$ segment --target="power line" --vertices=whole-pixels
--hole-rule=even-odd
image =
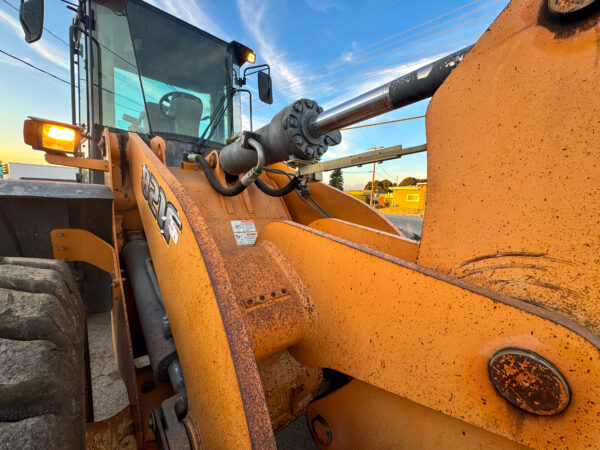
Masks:
[[[300,97],[309,95],[314,98],[316,95],[324,93],[326,94],[333,90],[339,89],[340,84],[346,82],[373,80],[381,78],[415,65],[421,60],[435,57],[440,55],[440,52],[447,54],[462,48],[467,44],[471,44],[474,42],[469,39],[481,33],[475,33],[452,41],[446,42],[442,45],[433,46],[420,52],[411,54],[401,59],[377,66],[371,67],[365,69],[343,77],[312,86],[308,86],[300,93]],[[412,59],[412,64],[403,64],[403,66],[395,68],[389,68],[392,66]],[[257,105],[255,110],[259,111],[269,107],[265,105]],[[457,44],[468,39],[468,42],[457,45]],[[415,61],[413,58],[421,58]]]
[[[340,78],[314,86],[314,87],[321,88],[312,94],[325,93],[338,88],[343,82],[374,80],[414,66],[421,61],[430,59],[434,57],[441,57],[473,43],[470,38],[477,36],[481,33],[475,33],[452,41],[446,42],[442,45],[433,46],[421,52],[412,54],[397,60],[377,66],[368,68]],[[390,67],[396,64],[400,63],[410,61],[395,69]],[[468,41],[457,46],[456,44],[464,41]],[[366,76],[356,77],[363,74]],[[412,58],[421,58],[416,60]]]
[[[299,23],[304,20],[320,11],[317,9],[313,9],[313,10],[301,17],[295,21],[290,25],[276,34],[276,35],[271,38],[274,39],[280,36],[294,27]],[[328,0],[323,7],[327,7],[333,0]]]
[[[45,27],[43,29],[51,35],[60,41],[64,44],[68,46],[69,46],[69,44],[57,35]],[[16,7],[6,0],[2,0],[3,2],[12,8],[16,11],[20,13],[20,12],[19,8]]]
[[[40,72],[66,84],[70,86],[72,84],[68,81],[53,74],[30,63],[24,60],[1,49],[0,48],[0,53],[1,53],[26,65]],[[118,94],[110,90],[103,87],[102,90],[130,101],[136,104],[140,103],[120,94]],[[122,107],[133,111],[137,111],[136,109],[120,104],[115,101],[115,104]],[[95,85],[97,88],[98,86],[96,83]]]
[[[424,115],[419,115],[421,116],[416,116],[404,118],[393,120],[375,123],[369,124],[350,127],[340,129],[342,131],[356,129],[375,126],[399,122],[406,121],[423,118],[426,116]]]
[[[395,0],[383,8],[368,15],[348,26],[315,42],[307,47],[302,48],[304,52],[327,40],[331,39],[351,27],[354,27],[370,18],[375,15],[380,13],[385,10],[388,9],[403,0]]]
[[[137,69],[135,65],[105,45],[96,40],[94,40],[98,45],[126,63],[133,67]],[[50,30],[44,26],[44,30],[67,46],[70,47],[69,43],[68,43],[62,39]],[[16,11],[18,12],[20,10],[6,0],[1,0],[8,5]],[[58,0],[65,3],[70,4],[74,6],[78,6],[68,2],[64,0]]]
[[[22,63],[49,76],[68,85],[72,84],[68,81],[63,79],[32,64],[16,56],[4,51],[4,50],[0,49],[0,53],[1,53]]]
[[[343,17],[335,23],[328,26],[314,33],[302,40],[296,43],[296,44],[289,48],[290,50],[296,48],[305,42],[320,34],[324,33],[326,30],[330,29],[346,20],[350,17],[354,15],[363,10],[372,6],[380,0],[373,0],[373,1],[353,12]]]
[[[498,13],[497,10],[466,22],[464,22],[434,34],[409,43],[360,62],[366,57],[390,47],[394,47],[403,42],[450,23],[479,11],[483,8],[480,9],[467,13],[459,17],[422,31],[412,36],[407,37],[397,42],[393,43],[374,51],[361,56],[352,63],[341,64],[332,70],[309,78],[308,82],[328,77],[335,74],[380,58],[384,56],[402,49],[410,48],[416,44],[442,35],[470,24],[481,20],[485,18]],[[303,83],[303,81],[295,81],[282,88],[287,90],[292,89]],[[492,6],[505,0],[497,0],[485,8]]]
[[[79,5],[68,1],[66,0],[59,0],[59,1],[71,6],[76,7],[80,6]]]
[[[390,40],[414,30],[419,28],[432,22],[434,22],[444,17],[452,14],[470,6],[483,0],[476,0],[471,2],[456,9],[419,24],[401,32],[369,45],[360,49],[354,51],[347,55],[343,56],[317,67],[305,72],[298,74],[303,75],[314,72],[316,70],[333,63],[338,61],[343,60],[351,56]]]
[[[392,178],[390,179],[397,178],[397,177],[391,174],[381,166],[381,164],[380,163],[379,169],[386,177],[387,178]]]

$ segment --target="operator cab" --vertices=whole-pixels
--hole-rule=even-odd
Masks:
[[[73,28],[73,39],[75,48],[73,65],[78,77],[76,97],[79,105],[76,123],[93,125],[89,129],[95,142],[104,129],[131,131],[151,137],[160,136],[166,140],[167,166],[179,166],[183,153],[199,145],[206,149],[221,148],[229,137],[241,130],[241,108],[239,92],[233,85],[240,84],[240,66],[247,61],[254,61],[254,55],[250,49],[236,42],[226,42],[139,0],[94,0],[81,3]],[[94,149],[90,147],[90,154],[94,156]]]

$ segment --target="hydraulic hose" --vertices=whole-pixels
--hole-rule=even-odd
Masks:
[[[298,177],[294,177],[288,184],[283,187],[278,189],[274,189],[270,187],[259,178],[255,182],[256,186],[265,194],[273,197],[280,197],[288,194],[292,192],[299,184],[301,180]]]
[[[227,188],[221,185],[219,181],[215,178],[210,166],[206,160],[202,155],[196,155],[194,160],[199,163],[203,170],[211,187],[220,194],[227,197],[232,197],[238,195],[245,190],[247,186],[243,185],[241,181],[231,188]]]
[[[200,164],[205,174],[210,185],[214,189],[220,194],[224,196],[231,197],[238,195],[246,189],[246,187],[256,181],[263,171],[265,163],[265,158],[263,146],[257,141],[255,139],[249,138],[247,143],[256,150],[257,158],[257,162],[255,166],[247,172],[244,175],[240,181],[234,186],[230,188],[222,186],[213,173],[209,164],[202,155],[190,155],[192,159]]]

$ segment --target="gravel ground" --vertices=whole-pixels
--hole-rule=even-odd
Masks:
[[[421,239],[423,224],[423,217],[411,216],[407,216],[391,214],[385,214],[386,217],[408,237],[415,240],[419,240]]]
[[[110,312],[90,315],[87,320],[89,345],[90,349],[90,363],[92,383],[92,390],[94,409],[94,421],[100,421],[115,415],[126,407],[129,403],[126,388],[121,376],[114,358],[110,317]]]
[[[127,406],[129,402],[125,385],[121,377],[114,358],[110,317],[110,313],[102,313],[89,316],[87,321],[90,352],[90,360],[95,421],[100,421],[115,415]],[[314,443],[306,422],[306,417],[303,415],[276,435],[277,448],[287,450],[309,450],[318,448]]]

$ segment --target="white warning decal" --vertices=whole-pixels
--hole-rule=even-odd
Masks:
[[[257,238],[257,234],[255,225],[253,220],[235,220],[231,221],[231,225],[237,245],[253,245]]]

